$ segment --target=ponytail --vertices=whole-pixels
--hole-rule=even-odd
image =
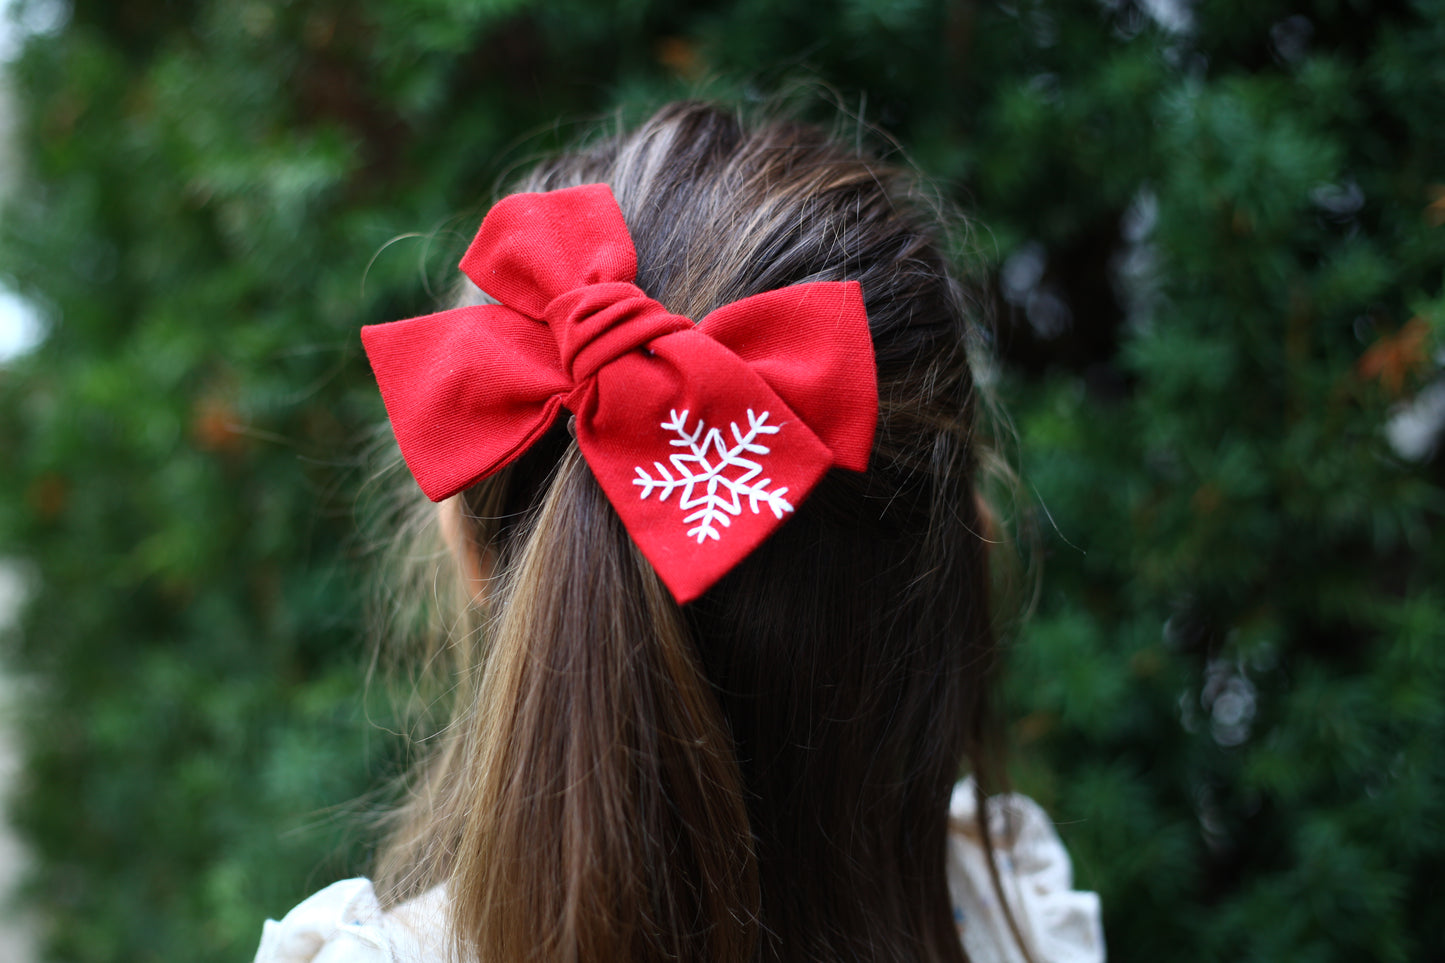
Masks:
[[[519,537],[518,551],[495,600],[495,613],[470,712],[452,733],[452,772],[461,776],[442,804],[454,826],[455,850],[447,874],[456,950],[463,959],[718,960],[749,959],[756,939],[757,873],[739,771],[719,705],[703,676],[679,609],[631,541],[574,447],[563,459],[535,515]]]

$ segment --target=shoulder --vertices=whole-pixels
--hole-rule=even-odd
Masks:
[[[446,959],[442,942],[444,906],[440,889],[391,909],[383,909],[369,880],[353,879],[338,882],[310,896],[280,919],[266,921],[254,963],[429,963]]]
[[[987,820],[1001,887],[1021,933],[1036,963],[1101,963],[1105,957],[1099,898],[1093,893],[1074,890],[1070,858],[1046,813],[1028,797],[1012,794],[990,798],[987,805]],[[974,963],[1011,963],[1024,959],[1018,952],[988,866],[973,781],[966,780],[956,785],[951,805],[948,863],[949,885],[966,950]]]

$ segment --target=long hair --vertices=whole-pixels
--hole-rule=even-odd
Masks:
[[[453,714],[400,813],[379,867],[383,892],[397,902],[444,883],[457,957],[482,961],[963,960],[945,877],[948,798],[965,767],[987,782],[997,774],[989,703],[996,665],[985,534],[978,498],[977,393],[969,370],[969,305],[947,268],[935,216],[906,172],[841,146],[813,127],[781,120],[750,125],[715,107],[686,102],[665,108],[637,129],[542,164],[515,188],[539,192],[599,181],[611,185],[637,249],[638,285],[672,312],[694,318],[746,296],[809,280],[861,281],[877,360],[881,417],[868,473],[832,471],[776,533],[696,602],[679,608],[629,538],[562,424],[506,470],[459,495],[463,539],[490,574],[480,632],[455,647]]]

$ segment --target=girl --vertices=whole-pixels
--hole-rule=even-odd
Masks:
[[[336,883],[266,928],[257,961],[1066,960],[1102,960],[1096,898],[1070,890],[1068,859],[1039,809],[1016,796],[986,802],[978,787],[999,781],[990,710],[998,663],[989,599],[987,519],[979,495],[978,397],[968,366],[969,306],[947,269],[935,222],[905,174],[792,122],[748,126],[719,108],[671,105],[633,132],[544,164],[490,212],[461,266],[473,283],[457,309],[364,330],[363,337],[407,465],[432,500],[483,629],[453,643],[454,712],[383,850],[378,880]]]

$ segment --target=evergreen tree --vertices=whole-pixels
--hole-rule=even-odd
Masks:
[[[465,242],[507,173],[620,107],[628,117],[695,91],[754,101],[803,77],[898,142],[976,222],[958,244],[995,316],[996,381],[1016,426],[1020,521],[1036,529],[1043,590],[1012,651],[1015,780],[1059,819],[1082,886],[1102,893],[1113,959],[1411,960],[1430,952],[1445,902],[1434,882],[1445,867],[1445,600],[1442,589],[1439,342],[1445,319],[1445,2],[1167,3],[1136,0],[587,2],[583,0],[74,1],[58,29],[31,38],[13,63],[23,170],[0,223],[0,280],[43,309],[49,332],[36,351],[0,366],[0,550],[35,566],[36,587],[6,646],[17,671],[36,681],[26,701],[27,779],[13,810],[38,858],[30,895],[46,916],[52,957],[69,961],[245,959],[261,921],[332,879],[365,869],[369,792],[400,766],[386,699],[367,697],[363,579],[352,508],[368,479],[356,456],[383,416],[358,345],[358,326],[433,310]]]

